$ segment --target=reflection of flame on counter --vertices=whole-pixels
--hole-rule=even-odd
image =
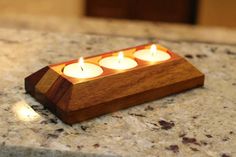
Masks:
[[[14,103],[13,110],[14,112],[20,120],[25,121],[32,121],[36,120],[41,116],[33,110],[26,102],[22,100],[23,101],[20,101],[15,104]]]

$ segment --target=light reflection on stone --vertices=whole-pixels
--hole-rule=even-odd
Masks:
[[[20,101],[14,104],[13,108],[12,108],[14,113],[15,113],[18,119],[22,121],[34,121],[38,119],[39,119],[40,115],[36,112],[23,100]]]

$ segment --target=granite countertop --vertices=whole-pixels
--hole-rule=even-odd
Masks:
[[[222,156],[220,157],[236,156],[236,67],[236,45],[218,44],[208,44],[195,42],[160,40],[158,42],[183,56],[199,69],[206,75],[205,86],[179,94],[110,114],[71,126],[64,124],[30,96],[24,92],[24,78],[30,74],[47,65],[76,58],[79,56],[87,56],[111,50],[119,49],[146,43],[150,41],[150,38],[138,38],[79,34],[75,33],[71,34],[65,33],[50,33],[42,31],[30,31],[18,29],[8,29],[0,28],[0,45],[1,49],[0,56],[0,119],[0,157],[17,156],[17,157],[30,156],[55,156],[59,157],[66,156],[154,156]],[[18,112],[23,108],[27,108],[30,112]],[[22,116],[26,113],[26,117]]]

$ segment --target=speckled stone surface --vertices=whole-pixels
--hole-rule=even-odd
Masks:
[[[27,94],[24,89],[24,78],[28,75],[49,64],[73,59],[79,56],[86,56],[106,51],[119,49],[146,43],[149,41],[145,39],[75,34],[70,35],[9,29],[0,29],[0,119],[0,157],[17,156],[17,157],[30,156],[38,157],[47,156],[56,156],[60,157],[69,156],[151,156],[211,156],[220,156],[225,157],[232,156],[236,156],[236,59],[236,46],[230,45],[225,45],[207,44],[181,41],[175,42],[162,40],[158,42],[185,57],[198,68],[206,74],[205,87],[196,89],[176,95],[171,96],[155,101],[110,114],[71,126],[65,125],[40,104]],[[30,106],[38,115],[37,119],[30,121],[24,121],[17,116],[17,112],[14,108],[19,105]]]

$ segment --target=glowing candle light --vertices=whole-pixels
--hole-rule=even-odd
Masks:
[[[118,61],[120,65],[121,63],[121,62],[124,58],[123,52],[122,51],[118,53]]]
[[[100,65],[107,68],[111,69],[122,70],[129,69],[133,68],[137,66],[137,62],[134,60],[128,57],[125,57],[122,51],[118,53],[118,56],[114,56],[106,57],[102,59],[99,61],[99,65]]]
[[[163,61],[167,60],[171,58],[170,54],[164,51],[160,50],[159,51],[154,43],[153,45],[151,45],[150,49],[143,49],[135,52],[134,55],[137,58],[141,60],[153,62]]]
[[[151,45],[150,51],[152,56],[155,56],[157,54],[157,50],[156,45]]]
[[[78,62],[77,63],[73,63],[68,65],[64,67],[63,72],[65,75],[70,77],[77,78],[90,78],[98,76],[102,74],[103,72],[102,68],[97,65],[90,63],[85,63],[83,57],[80,57]]]

